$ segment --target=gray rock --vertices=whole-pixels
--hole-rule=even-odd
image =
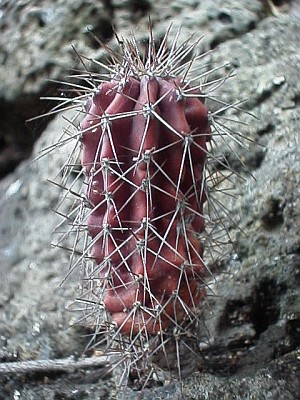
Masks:
[[[111,21],[112,11],[109,7],[109,2],[93,1],[76,0],[69,2],[62,0],[49,1],[29,0],[16,1],[4,0],[0,4],[0,111],[2,123],[0,129],[0,141],[3,148],[0,152],[0,177],[11,171],[21,160],[29,156],[34,142],[45,127],[49,119],[31,124],[29,129],[24,132],[24,125],[26,120],[48,111],[46,104],[39,100],[40,96],[56,95],[60,85],[49,84],[49,79],[62,81],[72,68],[77,68],[80,63],[71,45],[75,46],[78,52],[82,52],[88,56],[100,47],[89,31],[105,41],[111,38],[113,34]]]
[[[248,124],[240,129],[250,140],[247,148],[234,147],[246,167],[241,169],[230,153],[225,155],[246,181],[237,181],[236,198],[228,198],[225,205],[231,212],[224,223],[235,243],[228,257],[211,266],[215,275],[211,281],[207,305],[203,305],[203,318],[206,328],[199,339],[203,357],[197,372],[182,381],[182,387],[176,382],[161,388],[146,389],[142,394],[131,389],[123,392],[123,398],[199,399],[292,400],[300,398],[300,288],[300,195],[299,121],[300,117],[299,24],[296,12],[267,17],[260,2],[213,2],[182,1],[153,4],[151,12],[156,31],[162,32],[172,17],[175,26],[182,24],[190,30],[203,31],[209,37],[203,46],[217,46],[210,62],[216,63],[231,59],[237,69],[237,76],[219,89],[225,102],[248,98],[243,108],[259,118],[236,111],[229,117],[241,119]],[[0,338],[1,344],[0,361],[65,358],[71,355],[81,355],[89,339],[83,336],[91,333],[88,327],[70,327],[81,316],[80,312],[67,312],[64,308],[78,296],[80,272],[76,270],[60,288],[68,267],[68,254],[61,248],[50,249],[53,231],[60,219],[52,211],[63,190],[45,181],[57,174],[66,154],[65,152],[54,152],[36,162],[24,161],[15,172],[1,181],[0,248]],[[115,383],[96,368],[86,372],[80,371],[57,376],[48,374],[43,382],[34,375],[9,375],[0,377],[0,399],[79,399],[116,398]],[[5,68],[8,78],[5,84],[6,101],[12,101],[23,93],[39,93],[39,85],[43,86],[44,72],[36,75],[35,85],[30,82],[30,71],[44,68],[47,55],[39,56],[36,46],[28,49],[33,61],[21,54],[13,54]],[[16,2],[7,12],[20,20],[17,31],[24,27],[27,37],[30,27],[52,27],[54,11],[37,3]],[[79,51],[87,49],[81,30],[86,25],[81,17],[72,24],[64,23],[65,31],[51,34],[45,45],[58,66],[61,61],[58,51],[67,58],[70,54],[67,49],[72,29]],[[35,146],[34,155],[56,142],[65,121],[58,116],[47,128]],[[122,33],[127,33],[133,15],[124,2],[115,2],[115,17]],[[142,27],[146,25],[147,16],[140,11],[135,16]],[[55,20],[59,21],[67,16],[58,7],[55,11]],[[19,88],[16,82],[14,67],[21,71]],[[43,43],[39,29],[35,38],[37,43]],[[98,52],[89,47],[88,55]],[[64,58],[65,67],[71,63]],[[73,2],[75,10],[79,3]]]

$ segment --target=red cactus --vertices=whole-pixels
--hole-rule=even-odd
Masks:
[[[141,76],[128,76],[125,81],[117,77],[106,83],[101,84],[98,91],[93,97],[86,116],[81,125],[83,147],[82,160],[88,179],[86,195],[91,209],[87,224],[93,240],[92,255],[99,267],[99,279],[104,288],[103,303],[123,333],[135,334],[144,329],[153,334],[181,321],[189,309],[197,306],[204,294],[203,285],[203,246],[197,235],[204,230],[203,205],[205,198],[205,185],[204,168],[207,150],[206,143],[210,136],[207,110],[198,91],[198,97],[185,98],[183,94],[188,88],[183,80],[174,77],[147,76],[146,72]]]
[[[93,87],[88,89],[76,83],[73,89],[83,90],[74,103],[76,107],[85,98],[84,118],[78,131],[73,120],[66,135],[55,147],[76,139],[74,148],[65,164],[63,183],[67,192],[65,198],[76,191],[76,186],[81,176],[85,174],[84,195],[77,193],[77,201],[65,218],[71,225],[63,239],[75,233],[75,241],[71,248],[71,271],[81,263],[85,272],[82,299],[87,305],[87,319],[97,330],[90,341],[98,344],[107,341],[106,349],[118,349],[124,358],[124,377],[133,369],[140,377],[141,371],[149,370],[150,377],[154,367],[149,368],[148,361],[155,358],[154,362],[172,369],[169,359],[169,349],[175,352],[177,358],[176,367],[181,377],[181,354],[193,349],[199,326],[199,304],[206,294],[205,276],[208,269],[204,261],[204,246],[214,253],[220,234],[218,224],[221,216],[216,205],[211,204],[209,216],[204,216],[204,202],[210,199],[216,183],[215,173],[218,163],[223,169],[230,168],[224,156],[218,158],[218,151],[224,146],[233,151],[228,139],[233,138],[240,145],[240,134],[236,139],[234,130],[227,130],[221,118],[225,109],[238,108],[238,102],[232,105],[207,94],[220,86],[226,78],[215,76],[210,82],[207,76],[228,64],[208,70],[202,65],[197,76],[203,84],[194,84],[196,78],[191,75],[193,63],[204,55],[194,56],[187,61],[197,44],[188,40],[179,45],[176,37],[170,49],[166,46],[169,30],[156,52],[151,29],[146,55],[140,53],[136,38],[122,41],[123,55],[108,49],[112,55],[112,64],[108,66],[95,62],[108,70],[107,76],[86,72],[81,77]],[[210,113],[204,102],[206,97],[220,104],[219,110]],[[71,184],[68,175],[78,168],[78,149],[81,155],[80,171]],[[218,179],[224,180],[229,176],[218,171]],[[97,332],[107,334],[98,343]],[[66,100],[61,107],[67,106],[75,100]],[[214,161],[211,169],[207,161],[210,157]],[[163,357],[157,356],[162,349]],[[231,117],[225,121],[235,122]],[[214,228],[218,231],[215,240]],[[74,136],[69,129],[75,129]]]

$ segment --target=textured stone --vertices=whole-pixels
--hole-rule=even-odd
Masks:
[[[219,44],[213,55],[213,61],[234,60],[238,76],[221,91],[226,102],[248,97],[245,109],[260,118],[237,114],[231,116],[241,118],[250,126],[241,126],[242,132],[261,145],[249,144],[250,149],[239,148],[239,155],[256,179],[243,174],[246,180],[238,186],[236,199],[226,199],[226,207],[245,234],[238,230],[234,222],[228,219],[226,225],[234,240],[234,250],[218,265],[211,265],[215,276],[210,285],[212,292],[203,316],[209,335],[204,331],[200,342],[203,353],[203,364],[198,366],[200,371],[183,382],[183,399],[266,399],[295,400],[300,397],[299,387],[300,271],[300,243],[299,239],[300,217],[299,100],[300,96],[299,65],[299,23],[295,16],[284,14],[266,17],[258,2],[239,2],[247,14],[252,12],[257,25],[246,32],[237,27],[239,34]],[[82,338],[78,329],[68,327],[80,315],[63,310],[67,300],[74,300],[79,279],[75,273],[60,289],[58,284],[66,274],[68,262],[65,252],[59,249],[50,250],[51,232],[58,221],[51,210],[55,205],[60,189],[44,181],[54,177],[63,161],[64,153],[55,153],[33,164],[26,161],[10,176],[1,181],[0,248],[1,257],[0,280],[0,306],[1,360],[32,359],[65,357],[71,354],[81,354],[88,339]],[[1,377],[2,399],[11,398],[17,389],[21,399],[57,399],[67,395],[71,398],[116,398],[113,382],[103,379],[99,369],[89,373],[75,373],[57,377],[49,376],[46,383],[28,376],[23,380],[19,376]],[[183,8],[178,15],[171,9],[169,17],[175,20],[176,27],[182,22],[200,33],[210,28],[208,19],[198,17],[205,14],[205,2],[195,2],[193,15],[192,8]],[[63,121],[59,116],[47,129],[35,147],[35,153],[56,141]],[[179,399],[179,386],[175,383],[166,387],[146,390],[143,398]],[[156,24],[161,4],[157,1],[151,10]],[[227,11],[235,7],[237,3],[228,1],[222,5]],[[162,21],[155,27],[161,31],[171,20]],[[119,26],[128,29],[128,20],[117,20]],[[130,390],[122,397],[133,398],[138,395]],[[119,7],[115,14],[120,16],[129,12]],[[148,17],[142,15],[140,19],[142,27]],[[82,332],[91,333],[87,326]],[[228,19],[223,15],[224,27]],[[218,12],[211,10],[212,17]]]

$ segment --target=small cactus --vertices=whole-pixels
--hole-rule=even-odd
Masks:
[[[83,148],[82,163],[87,177],[86,200],[90,209],[87,225],[92,240],[91,255],[98,267],[99,286],[103,292],[103,304],[122,333],[133,335],[145,330],[151,335],[182,321],[191,308],[195,309],[204,294],[203,276],[205,271],[203,263],[203,248],[199,234],[204,230],[203,204],[205,197],[205,176],[206,142],[211,135],[208,120],[208,110],[198,97],[185,97],[185,93],[189,93],[189,87],[172,75],[160,76],[153,68],[134,71],[130,64],[124,66],[124,75],[115,76],[111,81],[101,84],[98,91],[92,98],[81,126]]]
[[[199,327],[199,307],[206,294],[206,277],[208,269],[204,261],[204,254],[213,234],[213,217],[203,210],[214,185],[213,171],[218,163],[227,168],[226,160],[220,159],[212,152],[217,135],[226,143],[226,138],[235,134],[217,122],[218,114],[231,107],[237,108],[239,104],[229,105],[214,98],[221,106],[220,111],[210,112],[204,101],[233,73],[209,81],[208,76],[224,66],[208,70],[200,65],[197,76],[193,70],[193,64],[206,55],[191,56],[197,44],[188,40],[178,45],[178,34],[169,49],[167,45],[169,29],[157,50],[150,27],[147,51],[143,54],[135,37],[121,41],[122,55],[110,50],[112,63],[107,66],[95,61],[101,67],[107,68],[107,76],[88,71],[80,77],[90,84],[75,100],[66,100],[63,107],[74,101],[76,108],[81,103],[84,117],[78,129],[71,123],[74,133],[68,129],[62,143],[75,140],[75,150],[71,152],[65,165],[64,181],[68,182],[68,172],[78,169],[77,151],[80,151],[81,163],[77,178],[67,188],[66,197],[73,193],[78,180],[84,175],[83,192],[76,195],[77,202],[65,219],[72,225],[65,237],[75,234],[75,242],[72,247],[71,270],[81,264],[85,272],[81,301],[86,304],[86,318],[96,329],[91,341],[96,345],[106,342],[106,350],[121,353],[121,361],[125,365],[122,381],[134,370],[139,379],[146,370],[150,379],[160,367],[178,371],[181,377],[181,354],[189,349],[193,352],[193,345],[187,343],[191,339],[197,348],[197,331]],[[170,342],[174,344],[175,366],[169,353]],[[96,334],[105,332],[104,341]],[[75,89],[82,90],[82,85],[74,84]],[[158,362],[160,352],[164,361]]]

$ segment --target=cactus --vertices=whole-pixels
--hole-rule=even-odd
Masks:
[[[80,105],[79,115],[84,116],[79,128],[72,121],[61,144],[75,140],[75,147],[65,163],[63,182],[66,190],[65,199],[74,193],[79,180],[84,176],[82,192],[75,195],[76,201],[65,219],[72,226],[62,239],[75,235],[74,243],[71,247],[71,271],[79,265],[84,266],[83,293],[79,300],[85,304],[85,319],[96,328],[89,345],[98,346],[106,342],[106,350],[121,354],[124,371],[121,382],[125,382],[132,370],[139,379],[147,372],[146,383],[160,369],[177,370],[180,379],[182,372],[182,353],[197,348],[197,332],[200,323],[199,310],[207,289],[206,277],[209,271],[204,259],[206,250],[211,251],[213,234],[219,214],[212,204],[210,215],[203,209],[215,186],[214,171],[218,163],[223,167],[228,168],[227,160],[217,158],[212,149],[218,148],[217,137],[231,148],[226,139],[235,135],[217,120],[221,113],[228,108],[239,108],[237,103],[230,106],[210,94],[232,75],[232,70],[226,77],[217,77],[209,81],[209,76],[228,64],[209,69],[203,64],[196,68],[197,74],[193,70],[193,65],[208,54],[191,56],[198,43],[189,39],[179,44],[178,35],[168,49],[169,29],[157,50],[150,26],[147,52],[143,54],[135,37],[120,41],[122,54],[108,48],[112,61],[108,66],[94,60],[96,65],[107,70],[107,75],[88,71],[79,77],[89,83],[91,88],[76,84],[69,84],[81,93],[76,99],[66,99],[61,108]],[[221,105],[219,111],[211,112],[205,104],[208,97]],[[68,184],[70,173],[78,170],[76,180]],[[175,353],[175,367],[169,351],[171,347]],[[78,151],[81,159],[78,166]],[[81,57],[83,65],[87,62]],[[233,139],[240,144],[239,138]]]
[[[121,76],[116,76],[109,82],[101,84],[98,93],[94,95],[81,126],[83,148],[82,162],[87,178],[86,198],[91,211],[86,222],[92,241],[91,255],[98,267],[99,286],[103,288],[103,303],[122,333],[133,334],[145,330],[150,334],[155,334],[174,324],[180,323],[190,308],[195,309],[203,295],[203,248],[199,235],[204,230],[203,204],[205,197],[205,179],[203,175],[206,155],[206,142],[209,138],[208,111],[202,101],[195,97],[184,99],[184,90],[189,90],[180,80],[169,75],[164,77],[147,75],[149,71],[131,71],[129,64],[124,83]]]

